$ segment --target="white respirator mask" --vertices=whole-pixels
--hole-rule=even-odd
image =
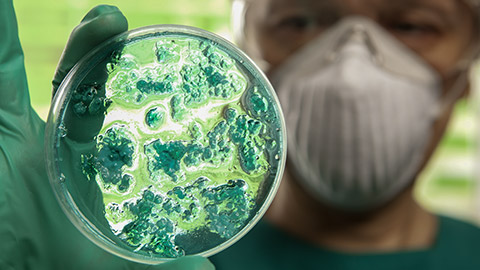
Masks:
[[[351,17],[344,20],[301,49],[273,74],[272,81],[281,102],[287,124],[289,162],[293,165],[294,174],[302,186],[315,198],[336,208],[351,211],[364,211],[372,209],[392,199],[413,181],[422,164],[432,133],[432,125],[443,109],[440,76],[427,64],[373,21],[360,17]]]

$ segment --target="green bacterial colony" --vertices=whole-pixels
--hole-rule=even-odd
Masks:
[[[237,234],[256,213],[260,188],[264,179],[274,176],[279,157],[278,136],[278,119],[271,97],[267,97],[265,89],[250,84],[234,60],[212,42],[181,36],[160,36],[127,44],[114,62],[107,64],[109,76],[106,86],[106,96],[100,100],[90,94],[91,88],[78,90],[74,95],[74,101],[79,101],[73,111],[80,115],[99,106],[106,111],[104,125],[96,139],[96,154],[85,154],[81,156],[83,172],[90,181],[96,181],[101,189],[105,206],[105,216],[113,232],[134,251],[166,257],[177,257],[193,253],[184,247],[181,239],[202,235],[225,241]],[[198,244],[206,249],[214,247],[207,244]]]

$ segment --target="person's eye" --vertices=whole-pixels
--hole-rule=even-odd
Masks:
[[[287,17],[279,21],[277,26],[282,29],[286,30],[295,31],[301,32],[311,28],[314,26],[315,22],[312,18],[305,16],[290,16],[292,17]]]
[[[395,21],[397,22],[392,22],[388,23],[388,29],[398,35],[425,35],[434,34],[438,31],[436,29],[433,25],[426,23],[415,22],[407,21]]]
[[[396,37],[396,38],[407,46],[415,51],[420,51],[431,46],[433,42],[437,40],[438,37],[441,33],[441,29],[437,24],[429,22],[425,20],[413,20],[401,19],[403,20],[390,21],[384,25],[388,31]]]

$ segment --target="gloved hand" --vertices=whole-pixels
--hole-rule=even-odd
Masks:
[[[129,262],[104,251],[92,243],[75,228],[62,211],[51,189],[47,176],[44,157],[44,132],[45,124],[31,108],[23,59],[23,54],[18,37],[16,20],[11,0],[0,0],[0,65],[0,221],[0,269],[148,269],[170,270],[179,269],[214,269],[213,265],[205,258],[197,257],[184,257],[165,264],[150,266]],[[98,6],[89,12],[72,34],[60,62],[53,82],[55,91],[66,74],[83,55],[104,40],[127,29],[127,22],[119,10],[110,6]]]

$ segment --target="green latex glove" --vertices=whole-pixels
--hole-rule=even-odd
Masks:
[[[161,265],[151,266],[133,263],[107,253],[92,243],[77,230],[67,218],[57,202],[49,183],[45,167],[44,152],[44,130],[45,124],[31,108],[24,65],[23,54],[18,37],[16,20],[12,0],[0,0],[0,86],[0,250],[0,269],[120,269],[162,269],[166,270],[187,269],[214,269],[213,265],[205,258],[197,257],[184,257]],[[83,55],[104,40],[127,29],[127,22],[119,10],[110,6],[100,6],[91,10],[73,32],[61,60],[53,82],[55,91],[65,75]]]

